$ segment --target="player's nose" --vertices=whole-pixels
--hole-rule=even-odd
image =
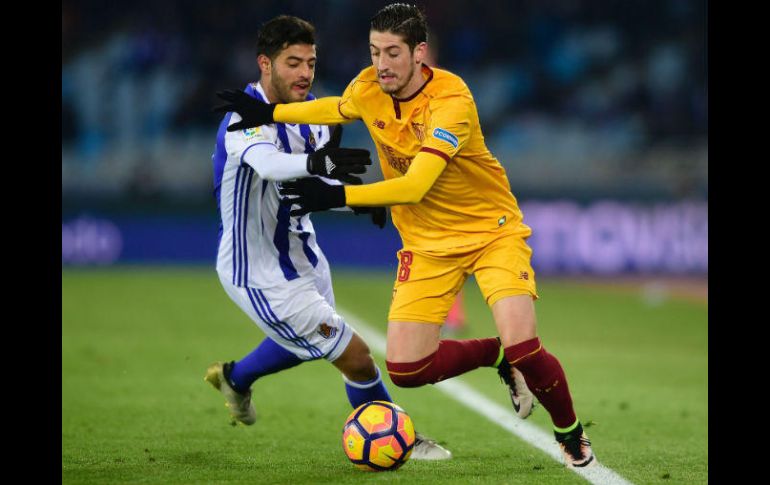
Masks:
[[[378,57],[378,58],[376,67],[379,73],[381,73],[385,71],[387,71],[388,67],[387,60],[384,55],[382,55]]]

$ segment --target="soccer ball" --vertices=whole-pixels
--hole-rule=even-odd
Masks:
[[[396,470],[406,462],[411,455],[415,440],[414,426],[410,417],[402,408],[392,402],[380,401],[372,401],[363,404],[354,410],[348,417],[343,428],[342,441],[344,451],[351,462],[361,469],[369,471],[381,471]]]

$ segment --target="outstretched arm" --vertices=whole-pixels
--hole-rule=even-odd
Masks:
[[[222,113],[235,112],[241,116],[242,120],[227,127],[227,131],[231,132],[278,122],[333,125],[332,124],[348,123],[358,118],[350,113],[343,114],[341,106],[344,102],[342,97],[332,97],[320,98],[312,101],[284,104],[266,104],[242,91],[234,90],[227,90],[216,93],[224,102],[214,107],[214,111]]]
[[[371,184],[345,187],[345,198],[348,206],[387,206],[403,204],[415,204],[420,202],[441,174],[446,166],[444,159],[427,152],[419,152],[412,162],[407,172],[404,176]]]
[[[353,122],[354,118],[345,117],[338,108],[342,97],[325,97],[310,101],[297,103],[283,104],[276,105],[273,115],[275,121],[279,122],[290,123],[319,124],[328,125]]]
[[[316,151],[308,154],[295,154],[285,153],[276,146],[275,128],[271,126],[259,127],[241,132],[229,133],[225,137],[226,148],[229,153],[252,167],[260,178],[273,181],[284,181],[312,175],[316,175],[358,184],[362,182],[361,178],[354,175],[364,173],[367,166],[371,164],[370,154],[368,150],[362,149],[340,147],[342,135],[342,126],[336,125],[331,134],[329,141]],[[247,138],[245,131],[251,131]]]
[[[372,184],[357,186],[331,186],[318,179],[305,179],[284,183],[279,193],[288,197],[281,202],[287,205],[299,205],[298,209],[290,210],[292,216],[348,205],[352,207],[361,206],[386,206],[402,204],[412,204],[420,202],[446,166],[444,159],[426,152],[421,152],[415,158],[406,174],[402,177]]]

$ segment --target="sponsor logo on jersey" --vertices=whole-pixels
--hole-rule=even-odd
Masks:
[[[400,153],[395,151],[392,147],[381,142],[377,142],[385,156],[389,166],[400,173],[405,174],[411,164],[413,157],[402,157]]]
[[[335,337],[337,332],[337,328],[330,326],[326,323],[319,324],[318,332],[321,336],[327,339]]]
[[[519,277],[519,279],[527,280],[529,279],[529,275],[528,272],[524,271],[521,271]]]
[[[433,137],[447,142],[457,149],[458,146],[458,138],[454,135],[447,131],[441,128],[435,128],[433,132]]]
[[[375,119],[371,125],[380,129],[384,129],[385,127],[385,122],[381,120],[377,119]]]
[[[243,130],[243,133],[246,139],[251,139],[257,137],[261,132],[261,127],[253,127],[251,128],[247,128]]]

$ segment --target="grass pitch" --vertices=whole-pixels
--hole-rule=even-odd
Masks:
[[[445,462],[409,462],[396,473],[365,473],[349,464],[341,449],[341,428],[350,409],[338,371],[324,361],[312,362],[257,381],[253,389],[259,420],[253,427],[232,426],[222,397],[202,380],[208,363],[241,358],[262,340],[263,334],[226,296],[211,268],[160,267],[89,270],[64,269],[62,275],[62,484],[155,483],[159,484],[258,483],[283,484],[407,483],[562,484],[585,482],[543,453],[432,388],[398,389],[385,378],[394,400],[409,412],[418,428],[452,450],[456,458]],[[541,278],[538,285],[541,298],[537,303],[539,333],[546,347],[561,360],[568,377],[577,413],[586,426],[600,462],[634,483],[695,484],[708,482],[707,375],[707,305],[678,299],[648,301],[638,293],[613,291]],[[333,275],[337,304],[384,333],[393,275],[389,273],[336,270]],[[469,326],[457,339],[493,335],[494,322],[473,281],[468,282],[465,297]],[[493,369],[480,369],[461,378],[500,404],[509,405],[506,392]],[[547,430],[551,428],[547,413],[539,406],[530,420]],[[383,355],[374,355],[379,366],[385,368]]]

